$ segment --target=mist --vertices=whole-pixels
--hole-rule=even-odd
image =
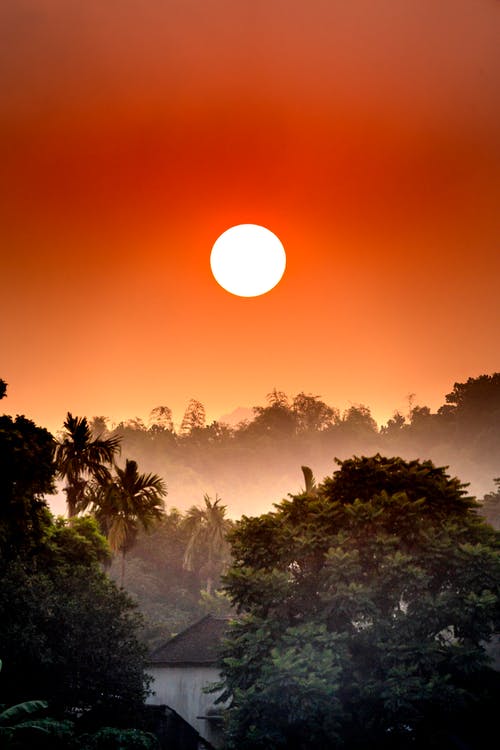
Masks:
[[[129,458],[136,460],[143,471],[158,474],[166,481],[168,492],[166,506],[183,511],[201,500],[205,494],[222,499],[230,518],[265,513],[288,494],[299,492],[303,485],[301,466],[309,466],[318,482],[336,470],[336,458],[342,460],[352,456],[380,454],[411,459],[431,460],[438,466],[447,466],[449,473],[469,485],[468,492],[479,499],[493,489],[494,480],[500,473],[500,372],[468,379],[467,383],[454,383],[444,402],[434,413],[429,407],[412,402],[410,396],[406,415],[396,412],[386,424],[377,425],[368,405],[354,405],[343,411],[306,392],[290,395],[275,389],[268,394],[265,404],[255,406],[247,418],[232,426],[223,421],[206,424],[204,405],[193,399],[189,404],[180,426],[175,430],[168,406],[155,407],[147,422],[136,418],[111,426],[104,416],[90,419],[95,434],[122,436],[120,463]],[[50,502],[54,512],[64,512],[64,497],[61,493]],[[235,410],[238,415],[245,414],[245,410]]]

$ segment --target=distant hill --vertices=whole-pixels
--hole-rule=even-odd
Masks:
[[[251,421],[254,417],[254,412],[252,408],[239,406],[231,412],[227,414],[221,416],[218,421],[226,424],[232,427],[235,427],[243,421]]]

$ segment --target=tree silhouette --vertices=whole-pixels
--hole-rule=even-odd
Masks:
[[[202,403],[195,399],[191,399],[189,402],[183,417],[180,429],[180,434],[186,436],[191,434],[196,429],[202,429],[205,427],[206,419],[206,414],[205,409]]]
[[[125,570],[125,555],[135,542],[140,526],[147,531],[164,516],[164,498],[167,492],[163,479],[156,474],[140,474],[135,460],[126,459],[125,468],[115,467],[115,476],[110,476],[103,482],[95,482],[92,486],[92,494],[89,500],[93,512],[108,540],[109,545],[113,553],[121,553],[121,585],[123,586]]]
[[[232,525],[230,520],[225,517],[227,507],[220,504],[221,498],[217,497],[213,503],[208,494],[204,494],[205,507],[193,506],[186,513],[185,524],[189,532],[189,538],[185,553],[183,562],[185,569],[191,571],[198,567],[201,573],[206,575],[206,592],[210,595],[212,591],[214,579],[221,572],[228,558],[228,544],[226,540],[226,535]]]
[[[500,373],[497,372],[490,375],[485,374],[475,378],[469,378],[466,383],[455,383],[452,391],[446,395],[446,402],[459,411],[467,412],[471,411],[488,413],[493,409],[497,410],[500,409]]]
[[[259,437],[267,435],[273,438],[285,438],[290,437],[295,434],[297,427],[298,419],[297,415],[290,406],[288,397],[285,393],[274,388],[267,396],[268,406],[257,406],[253,407],[254,417],[253,421],[248,424],[246,430],[250,435]]]
[[[54,449],[54,439],[48,431],[22,416],[18,416],[14,419],[6,414],[0,417],[0,561],[18,557],[22,553],[37,547],[51,518],[44,495],[54,493],[54,480],[55,468],[53,459]]]
[[[84,493],[90,479],[105,483],[111,475],[106,465],[111,465],[116,454],[120,449],[121,438],[116,436],[103,439],[99,437],[93,438],[92,431],[86,417],[74,417],[69,411],[64,424],[64,431],[62,439],[57,443],[55,454],[58,478],[65,479],[67,484],[64,490],[66,494],[68,514],[70,518],[76,515],[84,501]]]
[[[297,429],[302,432],[321,431],[326,429],[339,422],[340,418],[338,410],[329,406],[317,396],[301,392],[293,398],[292,409],[297,418]]]
[[[150,429],[153,428],[167,430],[173,432],[173,418],[171,409],[167,406],[157,406],[150,412],[148,424]]]

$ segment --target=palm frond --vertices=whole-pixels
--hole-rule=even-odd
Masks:
[[[305,483],[305,493],[309,494],[313,493],[316,489],[316,482],[312,471],[310,467],[306,466],[300,466],[304,477]]]

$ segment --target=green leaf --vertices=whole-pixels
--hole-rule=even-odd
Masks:
[[[0,725],[7,725],[20,723],[33,714],[45,709],[48,707],[47,701],[37,700],[32,701],[24,702],[5,709],[0,714]]]

